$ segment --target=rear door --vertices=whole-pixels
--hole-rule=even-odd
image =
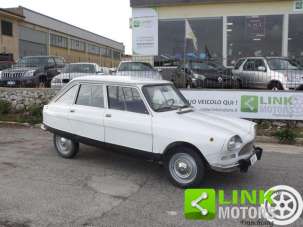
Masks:
[[[84,83],[80,85],[78,94],[74,105],[71,106],[70,111],[70,117],[71,127],[74,134],[87,138],[101,142],[104,142],[104,115],[105,111],[104,106],[104,84],[92,84]]]
[[[142,98],[142,94],[136,87],[120,86],[107,86],[108,109],[106,109],[104,122],[105,128],[105,141],[106,143],[118,145],[148,152],[152,152],[152,118]]]

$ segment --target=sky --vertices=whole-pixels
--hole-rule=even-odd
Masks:
[[[124,43],[127,54],[131,54],[131,31],[129,28],[129,19],[131,16],[130,0],[85,0],[87,1],[79,0],[0,0],[0,8],[16,7],[20,5],[51,17],[58,19],[76,26],[117,41]]]

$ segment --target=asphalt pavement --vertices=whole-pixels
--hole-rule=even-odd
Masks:
[[[60,158],[56,153],[53,146],[51,134],[36,128],[9,126],[0,126],[0,226],[10,227],[51,226],[136,226],[144,227],[157,226],[243,226],[239,220],[216,220],[207,222],[185,220],[183,213],[184,191],[171,185],[166,178],[162,166],[141,159],[82,145],[76,159],[68,160]],[[263,159],[259,162],[245,174],[239,172],[222,174],[209,171],[202,187],[207,188],[224,189],[227,193],[234,189],[267,189],[273,186],[282,184],[294,187],[303,195],[303,147],[274,144],[258,144],[265,149]],[[303,226],[302,216],[293,226]]]

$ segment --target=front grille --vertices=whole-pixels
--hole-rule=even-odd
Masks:
[[[2,78],[5,79],[18,79],[22,77],[24,73],[25,72],[5,72],[2,74]]]
[[[239,153],[239,157],[240,156],[246,155],[251,153],[254,148],[254,141],[253,141],[249,143],[244,146]]]

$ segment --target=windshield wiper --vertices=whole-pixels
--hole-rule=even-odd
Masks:
[[[164,106],[166,107],[162,107],[155,110],[158,112],[161,112],[173,110],[175,110],[179,107],[169,106]]]

